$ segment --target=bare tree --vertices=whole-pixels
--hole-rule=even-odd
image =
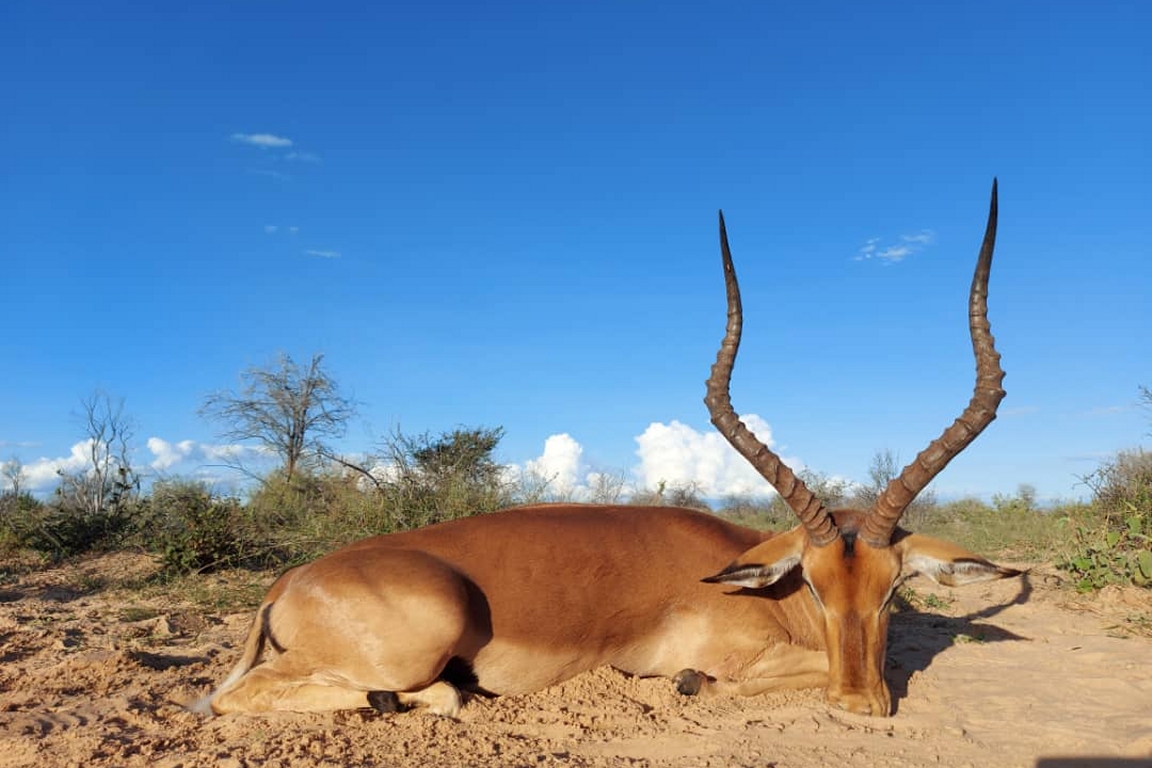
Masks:
[[[1152,415],[1152,388],[1145,385],[1139,385],[1138,388],[1140,395],[1141,405]],[[1152,436],[1152,431],[1148,431],[1148,436]]]
[[[23,464],[18,457],[14,456],[0,465],[0,480],[3,484],[0,489],[5,494],[9,494],[13,497],[19,497],[22,491],[22,487],[25,476]]]
[[[629,503],[633,505],[679,507],[710,511],[711,507],[703,497],[699,484],[695,481],[679,481],[669,482],[661,479],[657,484],[655,489],[647,489],[639,490],[630,497]]]
[[[869,484],[858,488],[854,495],[854,504],[871,508],[892,479],[898,477],[901,472],[899,456],[890,449],[884,449],[874,454],[868,470]],[[936,505],[936,497],[932,490],[924,489],[909,505],[904,519],[910,527],[915,528],[923,524],[928,514]]]
[[[63,506],[91,516],[106,515],[122,502],[136,494],[139,489],[139,477],[130,461],[131,443],[134,436],[134,423],[124,412],[124,399],[114,400],[105,392],[97,391],[82,401],[82,418],[86,436],[87,461],[85,466],[71,473],[59,470],[60,484],[56,492]]]
[[[285,476],[288,482],[322,458],[333,454],[325,441],[340,438],[345,434],[348,422],[356,413],[355,403],[340,394],[336,381],[322,367],[323,355],[315,353],[307,367],[299,366],[288,354],[281,354],[274,363],[262,368],[252,367],[241,374],[243,386],[240,391],[221,391],[207,396],[200,410],[200,415],[226,425],[221,437],[229,440],[258,442],[282,459]]]
[[[596,504],[618,504],[622,502],[627,494],[628,482],[623,471],[605,472],[593,472],[588,475],[589,495],[589,502]]]
[[[857,489],[855,495],[861,506],[871,507],[893,477],[899,476],[899,457],[890,449],[884,449],[874,454],[868,469],[869,483]]]
[[[16,513],[21,495],[24,476],[23,464],[16,456],[0,464],[0,516]]]

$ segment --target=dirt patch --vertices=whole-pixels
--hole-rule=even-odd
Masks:
[[[120,585],[142,583],[156,566],[145,556],[119,554],[10,578],[0,586],[0,768],[20,766],[157,766],[161,768],[285,766],[792,766],[803,768],[853,763],[874,766],[998,766],[1097,765],[1152,766],[1152,639],[1146,636],[1151,608],[1147,591],[1113,589],[1084,600],[1054,585],[1057,575],[1039,568],[1028,581],[1013,580],[953,590],[914,580],[910,609],[893,616],[888,677],[898,710],[894,718],[871,718],[830,711],[818,691],[701,701],[677,695],[668,681],[632,678],[603,669],[534,695],[468,702],[457,722],[415,712],[391,717],[365,711],[318,715],[230,716],[204,720],[180,706],[206,693],[235,662],[251,613],[211,613],[169,591],[127,589]],[[1077,758],[1076,762],[1048,763],[1049,758]]]

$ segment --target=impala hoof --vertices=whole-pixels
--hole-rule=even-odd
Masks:
[[[370,691],[367,695],[368,703],[377,711],[383,714],[397,713],[406,711],[408,707],[402,703],[396,693],[391,691]]]
[[[707,676],[697,670],[689,669],[684,669],[675,675],[673,679],[677,690],[680,694],[688,696],[694,696],[698,694],[707,680]]]

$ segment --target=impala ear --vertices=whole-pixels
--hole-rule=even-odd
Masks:
[[[997,565],[959,546],[943,540],[917,534],[907,534],[894,545],[902,556],[902,562],[907,570],[917,572],[942,585],[957,586],[1018,576],[1022,571]]]
[[[769,539],[743,553],[731,564],[715,575],[702,579],[705,583],[720,583],[749,588],[762,588],[774,584],[793,570],[800,564],[805,538],[803,530],[797,528]]]

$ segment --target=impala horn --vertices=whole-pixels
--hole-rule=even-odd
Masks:
[[[1005,374],[1000,365],[1000,355],[995,349],[987,314],[987,292],[997,224],[997,184],[994,178],[987,225],[971,286],[969,301],[969,325],[976,366],[976,378],[973,396],[962,414],[885,488],[876,501],[875,506],[864,522],[860,537],[873,547],[887,547],[901,516],[914,499],[944,467],[978,436],[996,418],[996,409],[1006,393],[1001,385]]]
[[[725,438],[777,491],[803,524],[813,545],[821,548],[839,538],[839,531],[825,506],[780,458],[750,431],[733,409],[730,397],[730,380],[741,337],[742,325],[742,310],[739,288],[731,256],[722,212],[719,214],[719,229],[728,307],[726,331],[706,385],[707,393],[704,401],[708,408],[712,423]]]

